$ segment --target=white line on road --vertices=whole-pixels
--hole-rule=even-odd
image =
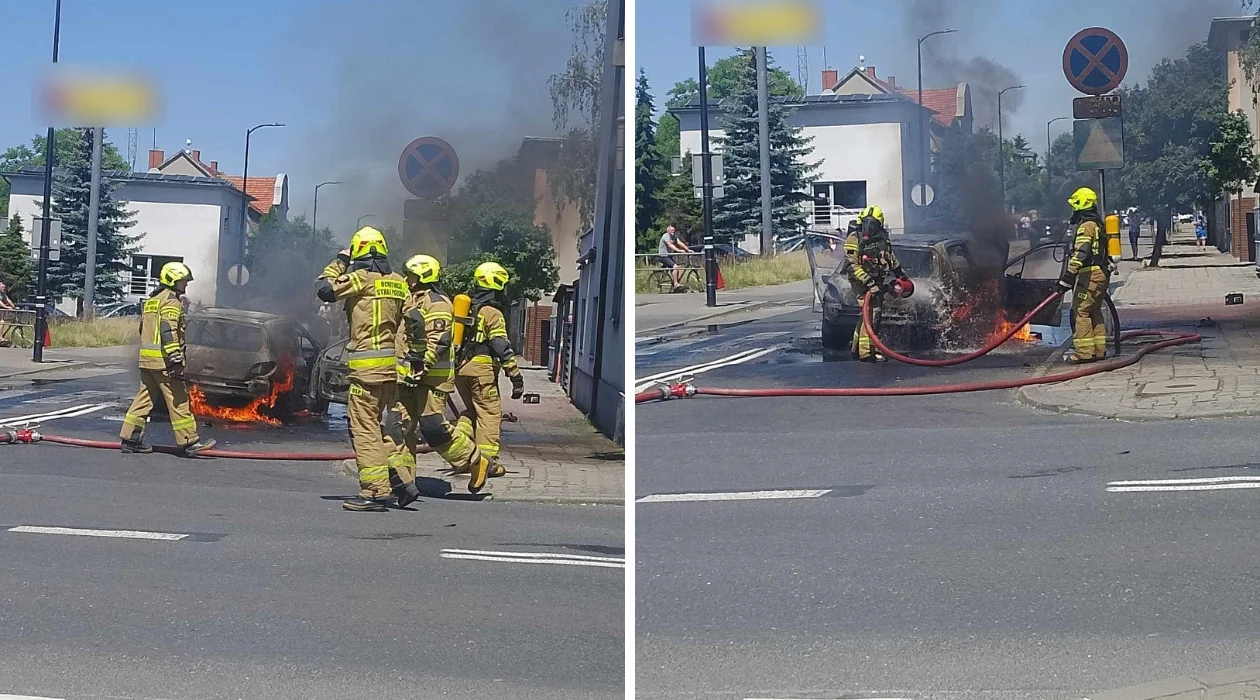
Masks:
[[[122,530],[108,530],[36,526],[21,525],[5,529],[9,532],[99,537],[110,538],[160,540],[172,541],[181,540],[190,536],[186,534]],[[0,696],[0,700],[4,697]]]
[[[439,553],[442,558],[513,563],[585,566],[604,568],[625,568],[625,558],[602,557],[551,553],[512,552],[454,549],[444,549]]]
[[[1260,482],[1231,482],[1233,483],[1168,485],[1156,486],[1108,486],[1105,491],[1115,493],[1154,492],[1197,491],[1204,491],[1260,488]]]
[[[637,392],[642,391],[658,383],[666,383],[670,380],[679,379],[684,376],[698,374],[723,367],[747,362],[778,350],[780,346],[773,346],[760,350],[746,351],[715,361],[679,370],[674,370],[638,380],[635,390]]]
[[[16,695],[0,694],[0,700],[64,700],[59,698],[50,698],[39,696]]]
[[[70,407],[50,412],[11,417],[0,419],[0,426],[19,426],[32,423],[45,422],[56,419],[77,417],[110,408],[113,404],[87,404]]]
[[[1260,482],[1260,476],[1225,476],[1223,477],[1208,477],[1177,479],[1121,481],[1108,482],[1108,486],[1135,486],[1158,485],[1193,484],[1207,484],[1237,482]]]
[[[817,498],[830,493],[832,489],[797,489],[795,490],[769,490],[742,492],[697,493],[661,494],[650,495],[637,499],[635,503],[686,502],[715,501],[762,500],[808,498]]]
[[[677,375],[677,374],[689,372],[696,369],[702,368],[714,363],[726,361],[739,358],[757,351],[754,349],[745,350],[726,357],[717,359],[676,370],[670,370],[635,379],[637,383],[641,383]]]

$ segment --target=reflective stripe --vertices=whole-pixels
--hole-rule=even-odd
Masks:
[[[428,371],[425,376],[436,378],[448,378],[454,376],[454,370],[450,368],[438,369],[435,368]]]
[[[398,364],[393,349],[385,350],[376,350],[351,351],[347,364],[350,369],[376,368],[392,366]]]
[[[195,428],[196,422],[196,418],[194,417],[184,419],[180,419],[171,421],[172,429],[178,430],[181,429],[190,429]]]
[[[353,273],[348,276],[348,280],[353,291],[358,292],[362,291],[363,286],[361,278],[357,274]]]
[[[382,347],[381,338],[379,331],[382,324],[382,319],[383,315],[382,308],[382,302],[380,298],[373,298],[372,303],[373,332],[371,337],[372,347],[378,349]]]
[[[126,424],[143,429],[146,425],[146,418],[138,416],[134,414],[129,413],[124,416],[123,422]]]
[[[494,364],[494,359],[487,355],[478,355],[473,357],[470,361],[475,363],[484,364]]]
[[[384,466],[360,467],[358,472],[360,480],[367,480],[374,481],[380,479],[388,479],[390,469],[387,465]]]
[[[165,357],[162,351],[160,348],[146,347],[148,346],[140,348],[140,357],[159,358]]]

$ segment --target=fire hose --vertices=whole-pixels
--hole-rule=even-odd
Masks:
[[[212,449],[200,452],[198,456],[250,460],[293,461],[342,461],[356,458],[353,452],[306,453],[294,452],[261,452]],[[116,450],[121,447],[118,441],[91,440],[43,433],[31,428],[24,428],[14,431],[0,432],[0,444],[32,444],[40,442],[47,442],[72,446]],[[179,447],[164,445],[153,445],[154,452],[163,454],[182,455],[184,451]],[[421,454],[431,452],[432,448],[426,445],[418,447],[417,452]]]
[[[678,383],[637,393],[635,397],[635,404],[679,398],[688,398],[697,394],[733,397],[853,397],[929,395],[1011,389],[1042,384],[1058,383],[1131,366],[1151,352],[1202,340],[1199,334],[1157,330],[1130,330],[1119,335],[1121,340],[1147,336],[1156,336],[1168,338],[1143,347],[1131,356],[1094,364],[1071,371],[1037,377],[956,384],[900,387],[790,388],[760,389],[746,389],[694,386],[688,383]],[[872,329],[870,314],[870,292],[862,305],[862,322],[874,345],[888,357],[907,364],[930,367],[953,366],[974,360],[991,352],[1011,338],[1041,311],[1060,297],[1063,292],[1055,291],[1004,334],[979,350],[958,357],[940,360],[929,360],[911,357],[890,350]]]

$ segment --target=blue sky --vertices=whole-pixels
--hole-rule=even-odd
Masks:
[[[1238,0],[822,0],[827,10],[825,54],[828,66],[844,73],[858,64],[858,56],[865,54],[867,66],[875,66],[878,77],[895,76],[898,84],[912,88],[916,85],[916,38],[936,29],[957,28],[959,33],[933,37],[924,42],[924,88],[947,86],[949,79],[941,67],[950,61],[931,61],[929,48],[962,64],[983,56],[1007,67],[1026,89],[1007,93],[1002,99],[1006,134],[1022,132],[1039,153],[1045,150],[1046,122],[1054,117],[1071,114],[1071,99],[1081,95],[1068,85],[1062,71],[1062,52],[1068,40],[1080,29],[1097,25],[1116,31],[1128,48],[1130,63],[1125,82],[1145,81],[1151,67],[1164,57],[1179,57],[1190,44],[1206,39],[1212,17],[1237,15]],[[637,61],[646,71],[659,107],[670,87],[679,80],[697,76],[697,55],[690,43],[688,4],[677,0],[637,0]],[[974,75],[966,80],[971,83],[978,125],[996,112],[996,89],[982,90],[986,76]],[[809,93],[819,93],[824,62],[824,47],[811,47],[808,52]],[[770,49],[778,65],[796,77],[799,65],[795,47]],[[731,53],[730,49],[708,49],[709,63]],[[1052,134],[1072,128],[1070,120],[1054,123]],[[1005,82],[1000,78],[988,78],[988,82]]]
[[[576,0],[113,0],[63,0],[61,62],[141,66],[159,75],[168,96],[165,123],[157,128],[158,147],[171,154],[190,138],[204,161],[217,160],[225,172],[241,174],[245,129],[262,122],[283,122],[288,128],[256,131],[250,147],[251,174],[289,173],[293,213],[309,212],[311,188],[321,180],[343,180],[347,185],[320,190],[320,221],[347,228],[359,214],[377,213],[388,223],[401,219],[402,200],[408,196],[396,179],[397,155],[410,140],[431,134],[448,139],[460,154],[463,173],[513,154],[522,136],[553,134],[546,77],[562,68],[572,42],[563,16]],[[33,123],[30,105],[32,81],[50,62],[55,0],[0,0],[0,27],[5,27],[6,109],[0,110],[0,148],[27,142],[47,125]],[[137,165],[144,168],[154,132],[141,129]],[[114,129],[109,137],[126,156],[126,129]]]

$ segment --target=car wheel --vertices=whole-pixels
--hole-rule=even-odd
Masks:
[[[830,321],[824,318],[821,328],[822,345],[825,350],[832,351],[847,351],[851,349],[852,340],[856,329],[856,319],[843,318],[838,321]]]

